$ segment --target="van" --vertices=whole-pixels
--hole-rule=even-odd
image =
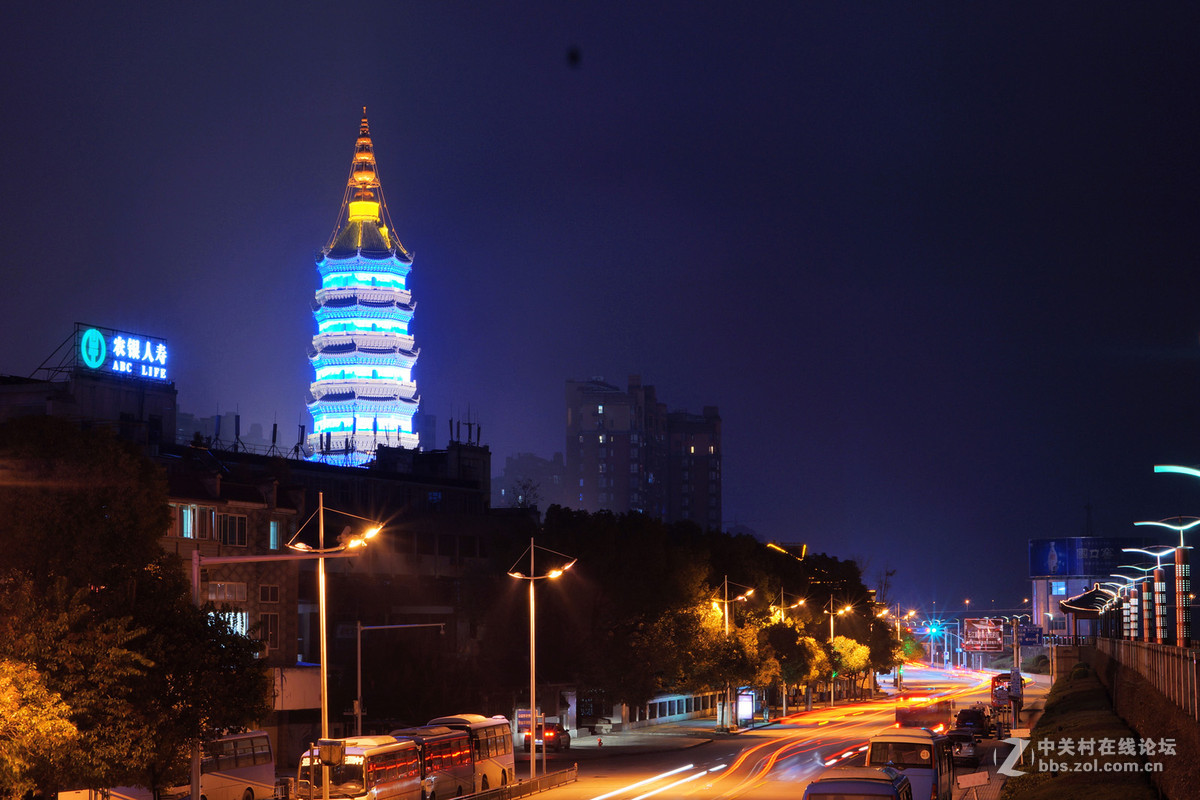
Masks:
[[[887,728],[869,739],[867,765],[873,767],[892,767],[906,776],[910,782],[915,800],[951,800],[953,781],[953,748],[948,736],[924,728]]]
[[[872,800],[914,800],[909,779],[897,770],[889,767],[872,768],[864,767],[837,766],[825,770],[807,786],[802,800],[856,800],[860,798]]]

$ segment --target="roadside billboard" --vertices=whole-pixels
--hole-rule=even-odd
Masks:
[[[1003,640],[1003,620],[982,618],[984,619],[964,619],[963,649],[972,652],[1000,652],[1004,651]]]

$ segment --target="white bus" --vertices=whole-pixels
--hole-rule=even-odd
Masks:
[[[475,780],[471,741],[468,731],[441,726],[429,725],[392,731],[390,735],[399,739],[410,739],[417,743],[421,756],[421,781],[426,800],[455,797],[474,793]]]
[[[269,737],[265,731],[251,731],[246,733],[234,734],[203,743],[201,762],[201,800],[261,800],[272,797],[276,794],[275,765]],[[93,800],[107,796],[111,800],[152,800],[152,791],[142,787],[117,787],[106,790],[59,792],[59,800]],[[162,789],[161,797],[182,799],[190,797],[190,785],[184,785]]]
[[[339,740],[344,747],[341,764],[329,767],[329,797],[345,800],[421,800],[422,794],[418,746],[415,741],[385,735],[356,737]],[[322,765],[318,755],[320,748],[313,747],[301,756],[297,782],[297,797],[301,800],[323,798]]]
[[[470,736],[475,785],[473,791],[480,792],[505,786],[514,782],[515,766],[512,728],[508,719],[502,716],[487,717],[477,714],[458,714],[458,715],[439,717],[429,721],[429,725],[467,731]]]

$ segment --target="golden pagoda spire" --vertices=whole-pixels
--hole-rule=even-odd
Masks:
[[[332,247],[341,250],[346,248],[393,251],[409,256],[401,243],[394,237],[378,173],[366,110],[364,106],[350,171],[337,224],[326,247],[327,253]]]
[[[380,186],[365,107],[363,113],[348,182],[350,192],[349,221],[380,221],[379,196]]]

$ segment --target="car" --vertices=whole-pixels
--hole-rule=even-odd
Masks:
[[[953,749],[953,759],[956,764],[963,764],[978,767],[980,763],[980,754],[979,741],[974,731],[967,728],[957,728],[949,731],[947,735],[951,741]]]
[[[901,772],[888,766],[872,768],[837,766],[826,770],[808,785],[803,796],[804,800],[814,800],[830,798],[870,798],[874,800],[914,800],[910,780]]]
[[[543,746],[548,750],[552,750],[556,752],[569,749],[571,740],[569,731],[560,722],[548,722],[539,727],[544,731],[544,736],[538,736],[535,742],[537,746]],[[524,735],[524,750],[528,753],[531,749],[531,737],[528,731]]]
[[[992,724],[990,715],[986,707],[982,704],[962,709],[956,715],[954,728],[965,729],[971,729],[979,738],[986,738],[991,735]]]

